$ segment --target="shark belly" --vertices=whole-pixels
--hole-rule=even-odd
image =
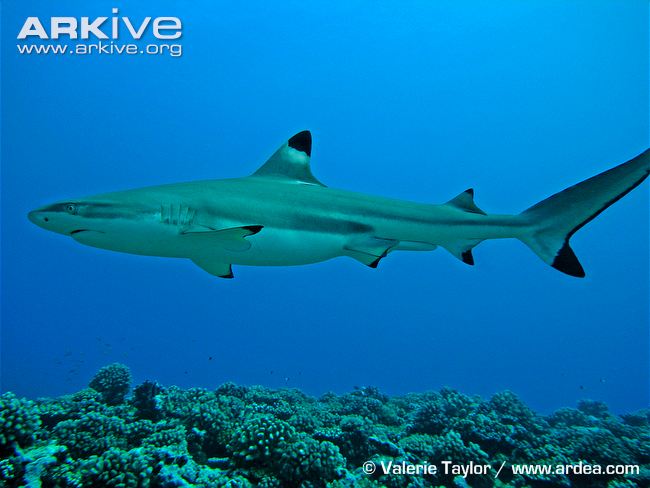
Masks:
[[[102,231],[86,230],[78,232],[72,235],[73,239],[81,244],[112,251],[140,255],[166,257],[186,257],[190,252],[187,245],[179,237],[178,230],[151,223],[137,223],[121,221],[107,227]]]
[[[160,223],[157,217],[147,220],[114,219],[99,231],[90,229],[76,232],[70,236],[81,244],[112,251],[139,255],[193,259],[198,258],[234,264],[264,266],[282,266],[310,264],[330,259],[342,255],[344,246],[349,236],[335,232],[313,228],[305,229],[298,227],[282,227],[278,225],[263,225],[263,231],[235,242],[210,232],[188,233],[184,226]],[[222,220],[218,225],[225,228],[238,228],[238,222]],[[264,220],[248,216],[247,220],[255,221]],[[246,246],[239,245],[246,242]]]
[[[268,227],[264,227],[263,231],[247,238],[251,245],[248,250],[239,252],[235,251],[220,251],[225,261],[233,264],[263,266],[285,266],[311,264],[331,259],[342,255],[346,237],[342,235],[319,232]]]

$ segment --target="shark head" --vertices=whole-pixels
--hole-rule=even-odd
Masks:
[[[127,209],[118,204],[107,201],[79,200],[74,200],[51,204],[32,211],[28,213],[28,219],[35,224],[44,229],[71,237],[78,241],[82,242],[89,239],[94,241],[100,239],[102,235],[112,234],[116,231],[114,223],[116,218],[125,217],[131,212]]]
[[[29,220],[40,227],[53,232],[71,236],[84,231],[95,230],[90,228],[87,216],[89,204],[77,201],[67,201],[48,205],[32,211],[28,215]]]
[[[170,245],[164,251],[174,255],[174,239],[190,228],[189,223],[194,214],[188,207],[177,204],[171,205],[154,204],[158,199],[147,199],[148,192],[141,198],[137,196],[137,192],[125,191],[54,203],[29,212],[28,219],[43,229],[70,237],[82,244],[103,249],[136,254],[151,254],[152,247]]]

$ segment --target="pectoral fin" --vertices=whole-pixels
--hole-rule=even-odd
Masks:
[[[218,261],[213,259],[207,258],[192,258],[192,262],[207,272],[217,277],[230,279],[234,278],[232,270],[231,264]]]
[[[245,226],[216,230],[210,228],[205,226],[193,226],[183,230],[181,234],[189,239],[203,239],[208,241],[212,244],[220,247],[226,250],[239,252],[248,250],[251,246],[251,243],[245,239],[248,236],[256,234],[264,227],[260,225]]]

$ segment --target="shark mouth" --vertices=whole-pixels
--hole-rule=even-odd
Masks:
[[[75,236],[73,235],[81,233],[86,232],[92,232],[105,233],[101,231],[96,231],[89,229],[78,229],[70,232],[70,236]]]

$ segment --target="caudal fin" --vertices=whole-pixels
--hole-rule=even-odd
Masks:
[[[650,174],[650,148],[633,159],[566,189],[542,201],[523,212],[520,216],[529,223],[530,232],[519,238],[534,251],[543,261],[562,272],[575,277],[585,277],[583,268],[569,244],[570,238],[581,228],[614,203],[638,186]]]

